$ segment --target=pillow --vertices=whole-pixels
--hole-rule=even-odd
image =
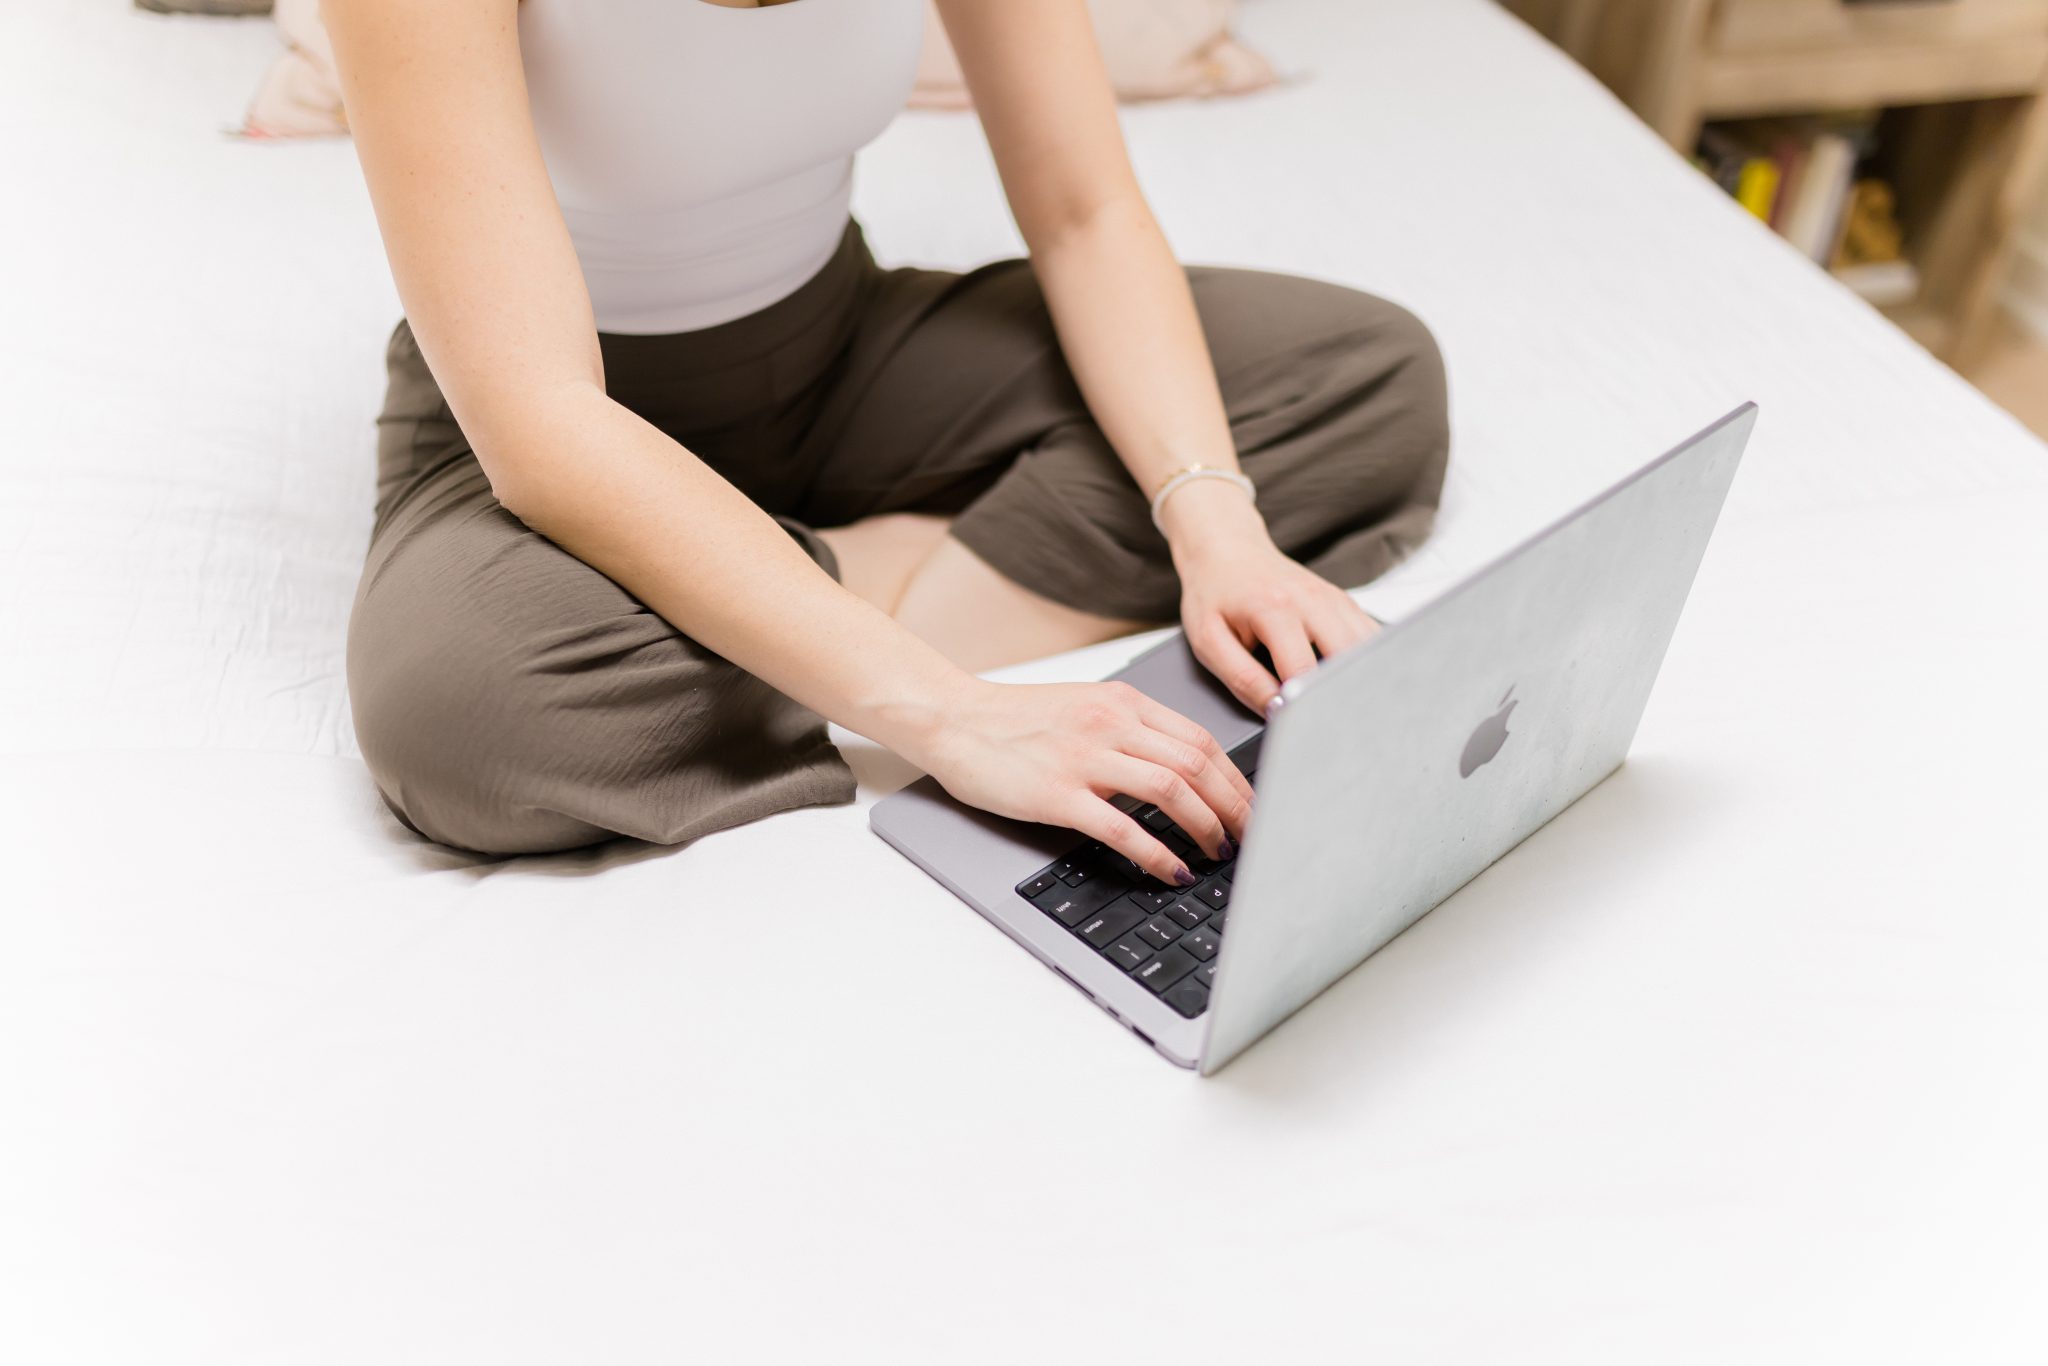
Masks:
[[[1145,100],[1241,93],[1271,84],[1277,77],[1266,59],[1239,43],[1228,31],[1236,0],[1088,0],[1108,72],[1121,99]],[[911,108],[965,108],[971,103],[957,61],[934,9],[927,9],[925,42]]]
[[[1088,0],[1108,69],[1120,98],[1139,100],[1236,93],[1261,88],[1276,79],[1270,63],[1232,38],[1228,27],[1237,0]],[[289,50],[272,66],[245,116],[242,134],[252,137],[283,137],[346,133],[347,129],[331,48],[319,17],[319,0],[275,0],[274,17]],[[911,107],[957,109],[971,104],[957,62],[934,10],[926,8],[926,35]]]

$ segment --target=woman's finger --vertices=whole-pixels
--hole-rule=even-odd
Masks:
[[[1197,880],[1183,861],[1135,820],[1102,797],[1083,794],[1064,810],[1063,820],[1074,830],[1097,841],[1127,858],[1163,884],[1183,888],[1194,886]],[[1117,785],[1105,784],[1113,791]]]
[[[1259,639],[1266,645],[1280,679],[1285,682],[1311,670],[1317,662],[1302,615],[1298,612],[1272,612],[1253,616],[1253,623]]]
[[[1111,771],[1132,773],[1134,781],[1152,781],[1161,785],[1162,798],[1142,793],[1126,793],[1157,804],[1212,860],[1232,857],[1231,839],[1241,836],[1250,809],[1247,803],[1200,750],[1185,742],[1142,726],[1130,739],[1119,757],[1151,767],[1151,773],[1141,774],[1116,764]],[[1158,773],[1172,774],[1173,784],[1156,777]]]
[[[1336,594],[1310,614],[1310,633],[1318,653],[1325,659],[1350,649],[1370,638],[1379,629],[1376,622],[1346,594]]]
[[[1218,815],[1203,801],[1186,779],[1168,767],[1126,754],[1118,753],[1103,756],[1095,780],[1109,791],[1156,805],[1212,857],[1226,836]]]
[[[1263,715],[1272,699],[1278,695],[1279,683],[1249,652],[1220,617],[1212,617],[1188,633],[1190,644],[1199,661],[1227,687],[1238,701],[1257,714]]]
[[[1142,694],[1139,708],[1141,719],[1153,729],[1192,745],[1240,798],[1248,804],[1254,799],[1253,789],[1236,764],[1207,730],[1183,715]],[[1242,830],[1233,827],[1233,837],[1241,837]]]

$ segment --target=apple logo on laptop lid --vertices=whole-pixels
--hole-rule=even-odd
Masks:
[[[1459,763],[1461,778],[1469,778],[1472,774],[1495,758],[1509,738],[1508,720],[1517,703],[1513,698],[1514,688],[1512,685],[1503,696],[1497,710],[1478,725],[1465,744]]]

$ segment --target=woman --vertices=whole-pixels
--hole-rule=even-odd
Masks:
[[[790,807],[849,800],[854,784],[820,716],[904,754],[968,804],[1099,838],[1169,884],[1193,881],[1180,859],[1108,800],[1123,793],[1158,803],[1213,857],[1244,833],[1250,794],[1243,778],[1203,729],[1121,685],[1004,686],[973,673],[1179,617],[1199,658],[1251,709],[1268,709],[1282,683],[1376,628],[1343,591],[1385,570],[1429,529],[1447,446],[1441,361],[1424,327],[1392,305],[1344,288],[1281,275],[1178,266],[1136,186],[1083,0],[939,0],[1029,256],[962,274],[877,268],[847,210],[851,155],[889,123],[913,84],[925,0],[326,0],[351,123],[406,316],[389,347],[376,526],[351,625],[348,674],[361,747],[387,802],[414,830],[454,846],[503,853],[564,849],[620,835],[675,843]]]

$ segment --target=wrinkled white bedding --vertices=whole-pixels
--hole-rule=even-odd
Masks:
[[[148,17],[108,0],[0,6],[0,262],[0,1357],[11,1361],[338,1362],[764,1359],[887,1343],[895,1356],[1021,1362],[1060,1353],[1415,1361],[2039,1360],[2048,1335],[2016,1302],[2048,1273],[2040,1079],[2048,1062],[2048,893],[2023,851],[2039,838],[2048,463],[2039,444],[1715,193],[1589,82],[1484,0],[1252,0],[1245,33],[1302,81],[1241,102],[1131,109],[1126,124],[1148,191],[1183,256],[1325,274],[1400,298],[1436,325],[1453,369],[1456,462],[1440,534],[1365,600],[1395,614],[1745,398],[1765,417],[1629,768],[1221,1076],[1204,1085],[1157,1061],[867,834],[862,807],[797,813],[686,847],[483,864],[411,840],[382,812],[354,755],[341,669],[343,624],[369,521],[371,426],[395,301],[347,144],[247,145],[219,136],[275,49],[267,25]],[[971,122],[908,115],[863,159],[856,207],[884,259],[964,265],[1018,248]],[[1100,675],[1129,644],[1029,666],[1023,678]],[[907,776],[890,757],[855,747],[865,803]]]

